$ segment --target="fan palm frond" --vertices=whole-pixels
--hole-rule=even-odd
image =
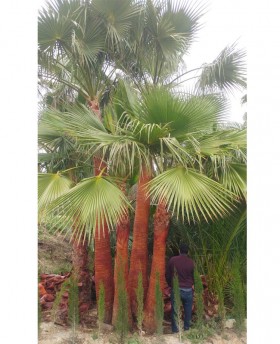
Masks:
[[[226,166],[225,170],[221,173],[221,182],[225,187],[226,188],[231,191],[238,196],[238,197],[243,198],[246,200],[247,188],[247,182],[246,178],[247,176],[247,172],[246,165],[242,164],[234,163],[228,163],[224,166]]]
[[[231,92],[235,89],[242,89],[246,87],[245,69],[245,58],[246,54],[243,49],[236,49],[236,44],[224,48],[217,58],[211,63],[203,66],[201,74],[197,83],[197,88],[201,89],[202,91],[207,92],[208,90],[213,91],[219,90],[227,92]]]
[[[40,173],[38,176],[38,199],[39,197],[38,206],[39,214],[53,201],[66,192],[70,189],[73,184],[73,182],[69,179],[60,173]]]
[[[49,217],[50,225],[60,231],[67,232],[74,228],[73,234],[78,232],[80,237],[88,236],[89,240],[92,236],[96,234],[100,235],[103,231],[104,227],[108,226],[111,231],[130,206],[125,196],[122,192],[108,177],[97,176],[83,180],[67,192],[53,201],[46,210]],[[52,214],[56,216],[51,217]]]
[[[181,215],[183,219],[186,213],[188,221],[196,219],[197,220],[203,218],[207,219],[223,215],[229,212],[233,206],[232,201],[234,194],[227,190],[220,184],[192,169],[188,169],[181,167],[176,167],[160,174],[151,181],[148,185],[148,192],[152,199],[152,202],[159,202],[164,200],[173,214]]]

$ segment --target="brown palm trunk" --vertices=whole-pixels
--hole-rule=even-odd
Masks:
[[[129,292],[130,302],[132,314],[136,314],[137,308],[137,301],[135,292],[137,288],[138,280],[139,273],[142,273],[143,282],[144,296],[145,297],[147,291],[148,285],[147,264],[148,266],[148,225],[150,204],[150,200],[147,196],[145,189],[145,184],[150,181],[151,177],[147,170],[143,169],[142,173],[139,180],[136,200],[136,204],[134,224],[133,233],[133,240],[131,256],[130,262],[129,279],[128,281],[129,285]]]
[[[105,222],[103,230],[102,227],[99,234],[95,228],[94,251],[94,256],[95,278],[96,296],[98,301],[101,283],[103,283],[105,292],[105,317],[104,322],[110,324],[112,320],[112,316],[114,293],[114,286],[113,269],[111,252],[110,241],[110,237],[108,225]],[[98,175],[106,165],[100,158],[94,156],[94,167],[95,175]]]
[[[118,301],[119,296],[118,293],[118,289],[121,284],[117,282],[119,278],[123,279],[123,284],[128,296],[128,243],[130,228],[129,214],[128,214],[123,216],[123,217],[118,224],[116,230],[117,243],[116,244],[116,251],[114,271],[114,284],[115,288],[114,292],[114,296],[113,315],[112,324],[116,325],[118,310]],[[132,320],[130,306],[129,301],[129,297],[127,298],[128,304],[128,318],[130,326],[132,325]]]
[[[72,258],[73,272],[78,282],[79,290],[79,304],[80,316],[84,312],[88,310],[92,306],[91,289],[91,278],[88,265],[89,264],[88,257],[88,244],[87,240],[83,241],[83,239],[79,240],[75,235],[72,241]]]
[[[158,204],[154,218],[154,238],[153,251],[152,264],[148,291],[145,303],[144,310],[144,326],[147,331],[151,333],[155,332],[156,328],[155,310],[156,306],[156,284],[157,276],[159,273],[160,286],[162,293],[165,285],[165,264],[166,242],[167,237],[169,229],[170,217],[166,209],[165,203],[162,202]]]
[[[91,276],[89,271],[88,248],[88,243],[87,239],[83,240],[83,237],[79,238],[78,232],[75,231],[75,224],[73,228],[74,234],[72,240],[72,260],[73,272],[75,276],[78,283],[79,289],[79,307],[80,317],[82,320],[82,314],[90,309],[92,305],[91,288]],[[75,175],[71,169],[68,174],[70,178],[76,185],[77,180]]]
[[[103,283],[105,292],[105,323],[111,323],[112,318],[112,314],[114,293],[114,285],[113,272],[112,259],[110,245],[110,240],[109,229],[106,222],[102,231],[99,236],[96,228],[95,230],[94,249],[94,258],[95,280],[96,296],[98,301],[100,288],[101,283]],[[98,157],[93,157],[94,165],[94,172],[95,176],[99,175],[102,170],[107,165]],[[89,106],[96,116],[101,120],[101,113],[98,100],[94,99],[88,102]]]
[[[112,313],[114,293],[114,289],[113,270],[111,253],[110,244],[110,240],[108,226],[105,225],[103,231],[101,231],[100,236],[96,232],[95,235],[94,246],[95,256],[94,260],[95,272],[95,281],[96,293],[97,301],[99,298],[99,294],[101,283],[103,284],[105,292],[105,315],[104,322],[110,324],[112,319]]]

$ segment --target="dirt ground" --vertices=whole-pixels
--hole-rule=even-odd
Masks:
[[[39,339],[38,343],[41,344],[119,344],[120,342],[117,335],[109,329],[102,331],[99,337],[97,336],[97,332],[87,328],[79,327],[74,334],[71,328],[55,324],[51,322],[42,322],[40,326]],[[205,340],[198,340],[193,343],[200,344],[247,344],[246,333],[238,336],[233,329],[225,329],[222,334],[218,335],[216,334]],[[180,342],[177,334],[165,334],[161,337],[155,336],[149,336],[144,334],[141,343],[144,344],[177,344],[181,343],[188,344],[192,344],[191,340],[185,339]],[[126,340],[130,339],[129,343],[136,344],[140,343],[140,341],[134,340],[135,336],[129,335]]]

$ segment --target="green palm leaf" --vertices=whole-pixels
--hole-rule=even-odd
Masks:
[[[50,173],[40,173],[38,176],[38,209],[40,214],[48,205],[60,196],[65,193],[70,189],[73,184],[71,180],[59,173],[54,174]]]
[[[99,236],[101,232],[106,224],[112,230],[124,213],[128,210],[129,204],[125,196],[122,192],[110,179],[99,176],[85,179],[60,197],[53,201],[47,209],[48,215],[56,215],[51,222],[51,226],[63,232],[71,231],[71,228],[80,233],[80,237],[88,235],[89,239],[94,235],[96,230]]]
[[[186,212],[188,220],[200,220],[203,216],[206,220],[213,217],[222,216],[230,211],[233,208],[232,199],[234,195],[220,184],[205,176],[191,169],[186,169],[182,167],[176,167],[160,174],[151,181],[148,185],[148,193],[152,198],[152,202],[159,202],[164,200],[173,214],[181,215],[183,220]]]
[[[230,92],[236,89],[241,89],[246,87],[246,81],[245,74],[246,70],[245,65],[245,51],[241,49],[237,50],[236,48],[236,44],[234,44],[225,48],[224,48],[217,58],[210,64],[205,64],[203,67],[202,72],[196,86],[204,91],[210,90],[211,91],[220,90]]]
[[[202,133],[201,137],[196,137],[196,143],[195,148],[197,153],[204,156],[223,155],[228,154],[226,155],[231,155],[231,150],[236,150],[236,151],[247,148],[246,147],[247,142],[246,137],[246,130],[232,130],[218,130],[208,134],[204,134]],[[190,147],[191,140],[189,140],[187,147]]]
[[[98,16],[102,18],[102,20],[106,34],[106,38],[110,45],[113,45],[120,42],[120,40],[125,38],[128,32],[132,25],[132,20],[138,13],[140,9],[139,3],[131,0],[113,0],[115,1],[107,0],[95,0],[92,4],[94,9],[97,13]]]
[[[222,183],[225,187],[226,188],[231,191],[239,197],[242,198],[246,199],[247,187],[247,172],[246,165],[237,163],[228,163],[227,165],[226,163],[226,167],[224,170],[221,174],[221,181]]]
[[[212,126],[223,118],[226,107],[225,101],[220,98],[213,95],[202,96],[188,95],[175,96],[169,90],[162,88],[154,88],[147,93],[142,95],[143,97],[133,109],[133,113],[132,115],[145,124],[163,124],[168,126],[169,132],[172,136],[176,136],[201,130],[207,130],[212,129]]]

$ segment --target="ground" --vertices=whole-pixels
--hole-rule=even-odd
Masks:
[[[70,328],[57,325],[51,322],[44,322],[40,324],[39,340],[38,344],[113,344],[119,344],[120,342],[117,335],[108,329],[108,330],[102,332],[98,339],[97,333],[91,329],[79,327],[76,331],[76,335]],[[202,344],[243,344],[247,343],[246,338],[246,334],[238,335],[233,329],[225,329],[220,335],[216,334],[205,340],[197,341],[193,341],[193,343]],[[144,344],[179,344],[180,342],[177,334],[165,334],[160,337],[143,335],[142,343],[141,341],[135,339],[139,336],[128,335],[126,343],[137,344],[143,343]],[[190,340],[185,339],[180,343],[188,344],[192,344]]]
[[[89,313],[83,324],[78,326],[74,335],[73,330],[69,327],[60,325],[52,321],[52,314],[50,310],[42,312],[42,320],[39,331],[39,344],[121,344],[117,334],[112,332],[112,326],[108,325],[103,327],[102,331],[98,337],[97,330],[97,319],[96,308],[89,311]],[[68,240],[58,235],[50,235],[45,229],[39,232],[38,257],[38,266],[40,273],[54,273],[58,274],[70,271],[72,266],[71,257],[71,246]],[[216,330],[214,335],[204,340],[194,332],[192,341],[185,338],[181,343],[188,344],[246,344],[246,333],[239,335],[232,329],[224,329],[223,332]],[[149,336],[144,334],[141,342],[137,334],[127,336],[126,344],[175,344],[180,343],[177,334],[170,334],[170,323],[164,322],[164,335],[160,337],[156,336]]]

